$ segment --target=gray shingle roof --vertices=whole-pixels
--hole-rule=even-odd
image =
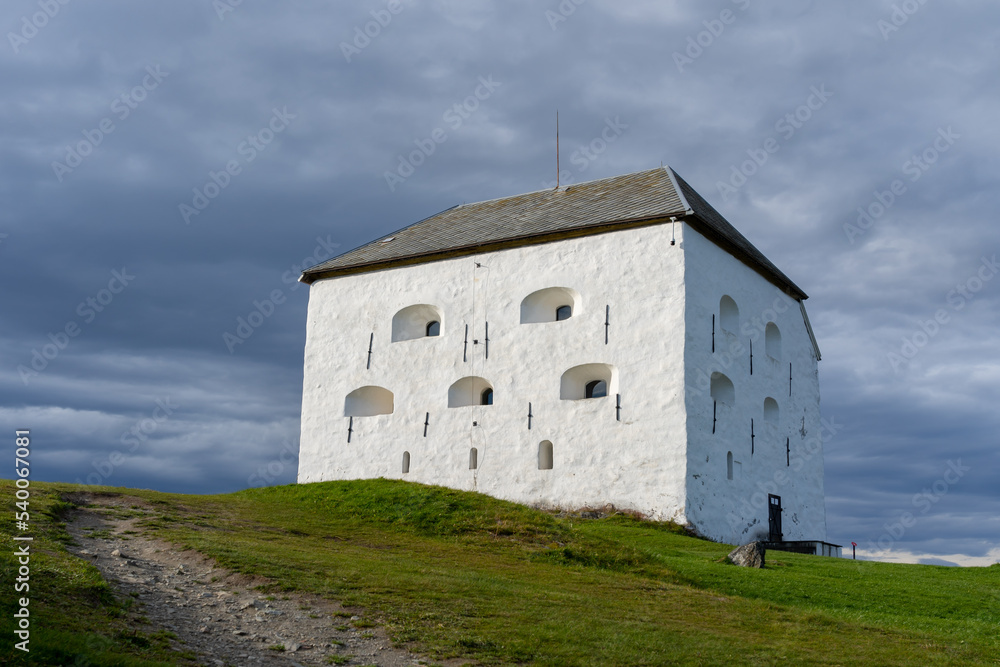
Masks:
[[[404,264],[430,262],[438,259],[554,240],[570,233],[597,233],[614,230],[616,226],[647,223],[668,222],[671,216],[690,224],[718,245],[797,298],[807,298],[802,291],[669,167],[655,169],[553,189],[453,207],[304,271],[301,280],[310,283],[322,278],[381,269]]]

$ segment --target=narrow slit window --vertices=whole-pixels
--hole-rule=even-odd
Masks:
[[[572,315],[572,306],[568,305],[564,305],[556,308],[556,321],[561,321],[569,319]]]
[[[470,449],[469,462],[469,469],[474,470],[478,468],[478,449],[474,447]]]
[[[545,440],[540,443],[538,449],[538,470],[551,470],[553,467],[553,445],[551,441]]]
[[[713,372],[710,381],[710,394],[713,399],[719,403],[731,406],[735,404],[735,389],[733,383],[728,377],[721,373]]]
[[[740,329],[740,320],[739,309],[735,301],[730,296],[726,295],[720,299],[720,324],[722,329],[734,334],[738,333]]]
[[[402,473],[405,474],[409,473],[410,463],[410,454],[408,451],[404,451],[402,458]]]
[[[776,360],[781,360],[781,336],[779,328],[773,322],[769,322],[765,328],[765,351],[767,355]]]
[[[763,408],[764,421],[769,424],[776,425],[779,423],[780,408],[776,400],[770,397],[764,399]]]
[[[426,329],[426,337],[436,337],[440,335],[440,321],[432,321],[427,324]]]
[[[489,388],[483,390],[481,394],[481,405],[493,405],[494,394],[493,389]]]
[[[595,380],[590,382],[586,385],[585,394],[585,398],[598,398],[607,396],[607,383],[603,380]]]
[[[727,453],[727,480],[733,480],[734,476],[734,466],[733,455],[731,451]]]

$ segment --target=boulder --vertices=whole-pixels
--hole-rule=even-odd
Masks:
[[[765,557],[766,551],[762,542],[753,542],[737,548],[727,555],[728,560],[734,564],[745,567],[763,568],[765,564]]]

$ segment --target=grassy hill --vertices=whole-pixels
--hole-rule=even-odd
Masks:
[[[303,590],[330,596],[381,621],[396,642],[439,659],[458,657],[485,664],[590,665],[756,664],[1000,665],[1000,567],[970,568],[886,564],[769,552],[767,569],[749,571],[723,562],[731,547],[689,537],[674,525],[643,522],[623,515],[599,519],[564,518],[476,494],[395,481],[373,480],[265,488],[218,496],[176,495],[137,490],[33,483],[32,658],[36,664],[138,665],[185,664],[153,630],[139,632],[129,620],[128,604],[114,597],[93,567],[65,553],[66,534],[61,522],[68,492],[82,490],[139,497],[158,510],[145,526],[161,538],[207,554],[229,569],[270,578],[275,590]],[[17,567],[12,557],[11,521],[4,521],[0,557],[3,644],[0,661],[23,660],[12,648],[13,581]],[[13,516],[13,483],[2,482],[0,488],[7,511]]]

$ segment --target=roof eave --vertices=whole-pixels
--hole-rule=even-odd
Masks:
[[[681,219],[687,215],[683,212],[678,212],[674,214],[614,221],[597,225],[588,225],[539,234],[532,234],[506,239],[414,254],[383,260],[318,271],[304,271],[298,281],[308,284],[324,279],[414,265],[524,246],[555,242],[567,239],[602,234],[620,230],[668,223],[672,218]]]
[[[791,296],[799,300],[808,299],[807,295],[786,276],[776,274],[767,267],[762,265],[721,235],[716,234],[711,226],[696,214],[686,211],[675,214],[606,223],[599,225],[591,225],[541,234],[534,234],[481,244],[476,244],[397,257],[391,259],[358,264],[320,271],[304,271],[298,281],[310,285],[319,280],[421,264],[524,246],[555,242],[567,239],[600,234],[630,228],[663,224],[675,219],[688,222],[711,241],[731,254]]]
[[[808,299],[808,295],[784,274],[777,273],[769,267],[760,263],[728,239],[716,232],[712,225],[696,214],[684,218],[701,234],[777,286],[791,296],[799,300]]]

